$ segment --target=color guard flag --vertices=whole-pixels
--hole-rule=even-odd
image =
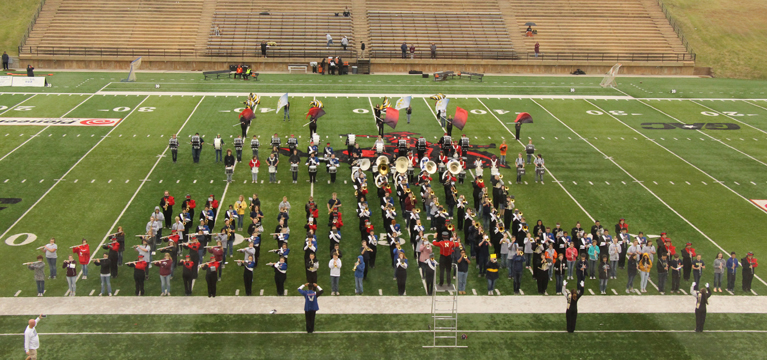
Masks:
[[[393,129],[395,129],[398,122],[399,115],[399,111],[397,109],[391,108],[387,108],[386,111],[386,117],[385,115],[384,123],[388,125]]]
[[[388,97],[385,97],[382,104],[383,108],[388,108],[391,106],[390,99],[389,101]]]
[[[438,100],[436,104],[436,110],[442,111],[443,115],[446,111],[449,100],[450,99],[444,98],[439,100]]]
[[[516,117],[515,123],[533,123],[533,120],[530,114],[525,112],[521,112],[523,113],[518,114],[517,119]]]
[[[441,93],[437,93],[439,94],[432,95],[430,98],[434,100],[440,100],[445,98],[446,96]]]
[[[279,112],[282,108],[288,104],[288,93],[283,94],[278,100],[277,108],[276,112]]]
[[[254,113],[250,107],[246,107],[240,114],[240,118],[244,118],[245,120],[250,121],[254,119],[255,117]]]
[[[412,96],[407,96],[399,99],[396,103],[395,108],[399,110],[400,109],[405,109],[409,107],[412,99]]]
[[[468,111],[457,106],[456,111],[453,120],[453,125],[457,127],[458,129],[463,130],[466,124],[467,119],[468,115]]]
[[[319,118],[324,115],[325,115],[325,111],[321,108],[317,107],[312,107],[307,114],[306,118],[310,117],[310,116],[318,119]]]

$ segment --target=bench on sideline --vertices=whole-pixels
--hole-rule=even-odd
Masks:
[[[460,79],[466,77],[470,80],[471,82],[472,78],[479,79],[479,80],[481,83],[484,76],[484,74],[478,73],[466,72],[462,72],[458,74],[459,78]]]
[[[302,70],[306,73],[308,71],[308,67],[307,65],[299,64],[290,64],[289,63],[288,68],[289,73],[292,73],[293,70],[299,71]]]
[[[449,77],[454,77],[455,73],[452,71],[443,71],[439,72],[435,72],[434,75],[434,81],[443,81],[447,79]]]

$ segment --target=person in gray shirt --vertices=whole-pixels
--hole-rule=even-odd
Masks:
[[[525,150],[527,155],[527,159],[526,163],[529,164],[531,164],[532,160],[532,156],[534,155],[535,151],[535,147],[532,142],[532,139],[530,139],[528,144],[525,146]]]
[[[43,251],[44,251],[46,260],[50,268],[49,270],[50,272],[49,279],[55,279],[57,275],[57,270],[56,266],[57,258],[57,246],[55,242],[55,238],[51,238],[50,243],[42,247]]]
[[[45,292],[44,287],[44,282],[45,278],[44,271],[45,263],[43,262],[43,258],[42,254],[37,256],[37,261],[33,262],[24,263],[28,268],[30,270],[34,271],[34,277],[36,282],[38,295],[37,293],[38,298],[39,297],[43,296],[44,292]]]

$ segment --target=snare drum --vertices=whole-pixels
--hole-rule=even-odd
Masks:
[[[309,172],[316,172],[317,170],[317,166],[315,165],[310,165],[309,168]]]
[[[517,169],[517,172],[518,176],[525,175],[525,168],[523,167],[521,167]]]
[[[269,166],[269,173],[276,173],[277,171],[277,170],[276,166]]]
[[[233,167],[226,167],[225,169],[225,173],[228,174],[233,174]]]
[[[500,173],[498,168],[496,167],[491,167],[491,176],[499,175]]]
[[[329,167],[329,172],[331,173],[335,173],[337,172],[337,168],[336,166],[333,166]]]
[[[291,164],[290,171],[293,172],[297,172],[298,170],[298,164]]]

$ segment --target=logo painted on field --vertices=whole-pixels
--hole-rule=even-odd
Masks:
[[[6,209],[7,207],[1,205],[5,205],[7,204],[9,205],[18,203],[22,201],[22,199],[20,198],[0,198],[0,210]]]
[[[642,123],[641,125],[643,129],[654,130],[668,130],[672,129],[695,130],[739,130],[740,126],[736,124],[732,123],[695,123],[691,124],[671,123]]]
[[[0,125],[28,125],[51,126],[115,126],[123,119],[115,118],[33,118],[11,117],[2,117],[0,120]]]
[[[767,211],[767,200],[763,200],[751,199],[749,200],[754,203],[756,205],[761,209],[765,211]]]
[[[385,148],[383,154],[390,157],[394,157],[397,153],[397,141],[404,136],[410,136],[408,143],[408,148],[413,150],[421,134],[409,132],[391,132],[384,135]],[[484,149],[494,149],[498,147],[494,143],[487,145],[471,145],[470,150],[466,152],[467,158],[466,165],[467,169],[473,169],[475,160],[481,159],[483,163],[483,167],[489,167],[490,160],[495,155]],[[431,159],[436,161],[440,150],[439,144],[427,141],[427,147],[425,155]],[[345,145],[334,147],[335,153],[340,162],[348,162],[349,155]],[[367,158],[374,162],[377,157],[376,152],[369,148],[362,148],[362,158]],[[280,156],[290,156],[290,151],[288,147],[281,147],[279,152]],[[307,157],[306,146],[299,146],[298,151],[299,156],[303,157]],[[357,134],[356,139],[367,138],[375,139],[378,135]],[[328,141],[321,141],[318,145],[319,155],[322,155],[324,146]],[[502,168],[509,168],[509,166],[498,164]],[[341,134],[345,139],[345,134]]]

